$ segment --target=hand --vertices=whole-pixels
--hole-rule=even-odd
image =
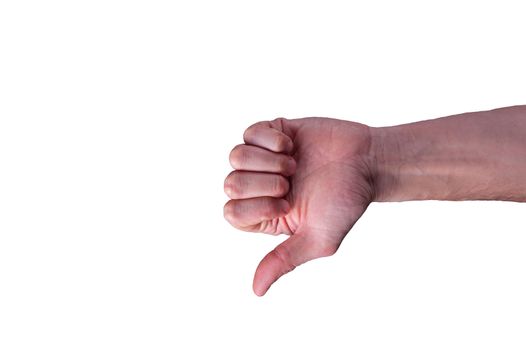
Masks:
[[[365,125],[339,120],[323,118],[306,118],[293,120],[279,119],[269,122],[259,122],[248,128],[244,134],[245,144],[236,146],[230,154],[230,163],[235,170],[225,179],[225,192],[231,199],[224,207],[225,219],[240,230],[273,234],[287,233],[290,237],[265,256],[256,270],[253,286],[254,292],[261,297],[277,279],[301,264],[313,259],[334,254],[345,236],[366,209],[373,198],[373,192],[369,152],[371,141],[369,128]]]

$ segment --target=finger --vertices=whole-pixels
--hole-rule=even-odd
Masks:
[[[245,131],[243,136],[245,143],[261,147],[274,152],[281,152],[290,154],[293,149],[293,141],[288,135],[277,129],[272,127],[271,123],[267,121],[268,122],[260,122],[251,126]]]
[[[246,227],[255,225],[265,221],[284,216],[289,212],[290,206],[287,200],[269,197],[257,197],[259,198],[241,199],[234,199],[227,202],[224,207],[224,217],[229,223],[235,227]]]
[[[336,251],[337,247],[314,243],[307,235],[298,234],[294,234],[265,256],[258,266],[255,273],[253,284],[253,289],[256,295],[263,296],[268,290],[272,284],[285,274],[293,270],[298,266],[310,260],[321,257],[332,255]]]
[[[269,196],[270,197],[283,197],[289,192],[289,182],[285,177],[278,174],[238,171],[234,171],[229,174],[225,180],[224,187],[225,193],[232,199],[242,199]]]
[[[286,176],[290,176],[295,172],[296,166],[296,162],[293,157],[284,154],[272,152],[255,146],[247,145],[237,145],[231,152],[229,158],[232,167],[237,170],[256,171],[274,173],[280,173]]]

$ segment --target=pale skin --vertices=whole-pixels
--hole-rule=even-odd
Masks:
[[[225,178],[225,192],[230,198],[223,210],[227,221],[240,230],[273,234],[285,234],[291,236],[265,256],[258,266],[254,277],[253,288],[256,295],[262,296],[277,279],[305,262],[334,254],[349,231],[373,201],[441,200],[504,200],[522,202],[526,201],[526,106],[514,106],[487,111],[468,113],[391,127],[376,128],[348,121],[326,118],[280,119],[256,123],[244,132],[244,144],[236,146],[230,154],[230,163],[235,170]]]

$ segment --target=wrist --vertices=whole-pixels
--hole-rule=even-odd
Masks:
[[[416,123],[389,127],[371,128],[371,151],[373,155],[373,177],[375,188],[375,196],[374,201],[383,202],[415,200],[462,200],[475,198],[487,190],[483,187],[490,182],[492,177],[491,166],[486,154],[479,153],[463,137],[451,134],[455,126],[444,125],[443,121],[438,119]]]
[[[369,156],[372,182],[374,187],[374,196],[373,201],[378,202],[397,201],[397,189],[399,182],[401,164],[403,163],[403,156],[401,148],[401,138],[400,131],[393,128],[397,127],[370,127],[370,135],[371,139]]]

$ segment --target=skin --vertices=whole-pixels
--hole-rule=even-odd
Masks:
[[[348,121],[326,118],[280,119],[255,123],[244,132],[244,144],[234,147],[229,158],[234,171],[225,178],[225,193],[231,198],[224,206],[224,216],[229,223],[240,230],[273,234],[286,234],[290,237],[265,256],[258,266],[254,277],[253,288],[256,295],[262,296],[277,279],[307,261],[334,254],[346,235],[372,201],[441,200],[495,200],[526,201],[526,106],[516,106],[487,111],[469,113],[392,127],[374,128]]]

